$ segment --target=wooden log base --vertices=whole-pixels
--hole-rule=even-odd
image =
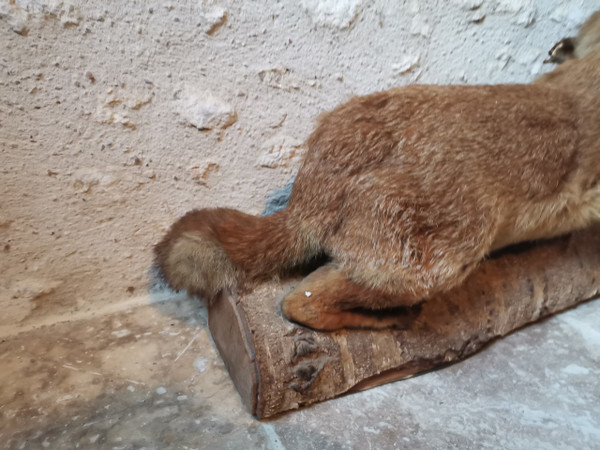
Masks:
[[[284,319],[279,310],[279,302],[299,283],[299,279],[266,282],[245,295],[228,291],[209,305],[209,326],[217,347],[244,402],[250,411],[260,419],[268,418],[286,411],[330,399],[348,392],[366,389],[448,364],[469,356],[497,337],[504,336],[528,324],[596,297],[600,291],[600,228],[596,227],[556,239],[509,248],[485,261],[462,287],[424,302],[421,313],[409,330],[345,330],[333,332],[317,332],[291,323]]]

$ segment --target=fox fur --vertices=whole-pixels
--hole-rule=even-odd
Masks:
[[[583,25],[578,36],[572,40],[575,49],[563,64],[531,84],[460,86],[414,85],[354,98],[319,118],[317,127],[307,141],[307,151],[285,210],[261,218],[224,208],[193,210],[177,221],[155,248],[157,264],[171,287],[210,299],[222,290],[276,275],[325,253],[331,261],[310,274],[282,302],[282,313],[289,319],[316,329],[331,330],[346,327],[406,327],[411,308],[432,296],[460,285],[490,251],[518,242],[556,236],[600,221],[600,13],[596,13]],[[390,316],[377,312],[392,307],[405,312]]]

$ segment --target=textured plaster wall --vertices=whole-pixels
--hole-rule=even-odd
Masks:
[[[270,193],[286,184],[297,170],[303,150],[302,143],[308,136],[318,115],[354,95],[412,83],[481,83],[528,82],[549,68],[541,65],[547,51],[558,39],[570,34],[598,6],[596,1],[471,0],[433,1],[289,0],[275,1],[103,1],[3,0],[0,4],[0,304],[0,325],[4,331],[37,323],[52,315],[69,316],[129,297],[142,296],[146,290],[152,245],[176,218],[193,207],[229,206],[260,214]]]

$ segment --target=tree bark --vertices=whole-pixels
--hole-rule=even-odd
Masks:
[[[523,244],[505,250],[481,263],[477,270],[461,287],[426,301],[418,318],[409,330],[345,330],[334,332],[318,332],[290,323],[281,316],[278,302],[298,284],[299,279],[266,282],[248,293],[227,292],[209,305],[209,324],[215,343],[244,402],[252,413],[261,419],[338,396],[347,392],[365,389],[455,362],[472,354],[491,341],[538,320],[596,297],[600,291],[600,227],[595,227],[553,240]]]

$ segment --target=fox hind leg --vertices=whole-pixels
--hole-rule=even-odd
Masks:
[[[284,316],[292,321],[317,330],[337,330],[343,328],[363,328],[374,329],[393,328],[404,329],[409,328],[420,312],[420,306],[400,307],[389,309],[378,308],[377,305],[388,305],[394,301],[384,294],[361,286],[346,278],[342,272],[333,264],[328,264],[317,269],[302,280],[298,286],[282,300],[281,309]]]

